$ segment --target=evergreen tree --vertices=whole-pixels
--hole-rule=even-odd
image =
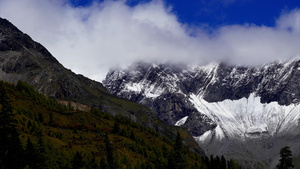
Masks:
[[[38,114],[38,119],[40,123],[43,123],[43,114],[41,113]]]
[[[107,132],[105,135],[105,139],[106,151],[107,161],[109,169],[117,169],[118,167],[118,163],[114,156],[112,143],[111,142],[109,139]]]
[[[35,147],[30,138],[29,139],[28,137],[27,142],[25,153],[26,159],[25,157],[26,162],[25,160],[27,166],[30,168],[37,168],[36,163],[37,165],[36,161],[37,157]]]
[[[100,163],[100,168],[103,169],[108,169],[109,167],[107,163],[107,159],[105,158],[101,158]]]
[[[226,169],[226,165],[227,166],[225,157],[222,155],[221,158],[221,162],[220,169]]]
[[[130,138],[132,141],[136,141],[136,140],[133,130],[131,130]]]
[[[213,169],[217,169],[217,165],[216,160],[215,160],[213,155],[212,154],[210,155],[209,168]]]
[[[174,150],[172,151],[168,160],[168,168],[173,169],[182,169],[187,168],[187,161],[185,155],[183,151],[183,146],[182,139],[179,133],[177,133],[176,139],[175,141]]]
[[[233,159],[231,159],[228,161],[227,162],[228,169],[241,169],[241,166],[236,163]]]
[[[36,152],[37,150],[35,162],[37,167],[35,168],[41,169],[45,167],[45,166],[49,166],[47,164],[47,160],[50,160],[46,157],[48,157],[48,148],[45,143],[45,140],[44,135],[42,135],[38,137],[38,144],[36,146]]]
[[[221,161],[219,157],[220,156],[216,156],[215,161],[214,159],[215,167],[216,169],[220,169],[221,167]]]
[[[73,158],[72,163],[72,169],[79,169],[83,167],[84,167],[83,157],[82,157],[81,153],[80,153],[77,151]]]
[[[0,124],[2,129],[6,129],[9,128],[14,127],[13,124],[13,108],[11,104],[12,101],[10,99],[7,95],[5,90],[3,86],[0,86],[0,102],[1,106],[0,115]]]
[[[113,128],[113,134],[119,134],[120,130],[120,128],[119,123],[115,122]]]
[[[161,148],[163,155],[164,158],[168,158],[169,154],[169,151],[165,144],[163,144]]]
[[[52,125],[53,125],[53,112],[50,112],[49,117],[49,124]]]
[[[95,155],[93,152],[92,154],[88,160],[87,167],[85,168],[90,169],[95,169],[99,168],[99,167],[96,161]]]
[[[289,147],[287,146],[285,147],[283,147],[280,151],[280,158],[281,156],[280,162],[277,166],[278,169],[287,169],[294,168],[292,157],[292,153]]]
[[[24,166],[23,160],[24,158],[24,150],[21,143],[19,138],[19,134],[15,127],[14,117],[13,110],[11,103],[12,102],[6,93],[5,89],[4,88],[3,82],[0,82],[0,102],[1,106],[0,115],[0,168],[23,168]]]

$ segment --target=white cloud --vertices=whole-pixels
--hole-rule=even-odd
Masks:
[[[216,60],[222,60],[229,61],[235,64],[261,64],[278,59],[287,59],[299,55],[299,20],[300,10],[295,10],[284,14],[276,20],[276,27],[271,27],[251,25],[229,25],[213,31],[213,33],[206,33],[202,28],[196,28],[194,32],[195,36],[189,36],[190,26],[179,23],[177,18],[172,12],[171,7],[166,7],[162,1],[156,0],[148,3],[130,7],[126,5],[125,1],[114,1],[108,0],[101,3],[95,3],[91,6],[87,7],[75,8],[69,5],[67,1],[57,0],[0,0],[1,5],[0,16],[6,18],[34,39],[42,44],[65,66],[71,69],[77,73],[83,74],[91,78],[99,80],[103,79],[109,68],[118,65],[127,65],[138,60],[151,61],[197,62],[202,63]]]

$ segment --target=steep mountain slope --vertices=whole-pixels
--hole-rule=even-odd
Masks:
[[[247,166],[252,168],[256,165],[273,167],[277,162],[279,149],[285,145],[290,145],[295,156],[300,156],[299,148],[300,136],[300,116],[299,112],[300,84],[300,59],[294,59],[286,62],[279,62],[266,65],[262,67],[251,67],[233,66],[220,63],[214,63],[204,66],[192,66],[161,64],[154,64],[138,63],[126,69],[118,69],[110,71],[103,83],[113,94],[140,103],[149,107],[156,112],[160,118],[169,124],[181,126],[190,132],[196,139],[200,145],[206,147],[206,152],[219,155],[224,154],[228,157],[234,157],[244,161],[248,161]]]
[[[42,93],[46,95],[57,99],[78,102],[87,106],[97,108],[104,112],[108,113],[112,115],[121,114],[129,117],[133,120],[149,128],[154,129],[163,135],[173,140],[176,138],[176,134],[179,129],[173,126],[167,125],[157,117],[157,115],[147,108],[143,106],[130,101],[113,96],[101,83],[91,80],[81,75],[78,75],[65,68],[40,44],[33,41],[30,37],[19,30],[7,20],[0,18],[0,79],[9,82],[16,83],[20,80],[26,82]],[[200,154],[204,153],[191,136],[187,133],[183,134],[185,143],[191,147],[192,149]]]
[[[69,169],[80,168],[92,169],[103,168],[104,164],[122,169],[137,168],[167,168],[170,164],[175,162],[170,157],[175,148],[174,143],[165,137],[161,136],[155,131],[140,125],[126,117],[118,115],[114,117],[107,113],[104,113],[96,109],[89,111],[83,111],[75,110],[70,106],[63,105],[52,99],[50,99],[34,90],[32,86],[20,81],[15,85],[6,82],[0,81],[0,91],[1,95],[0,104],[0,121],[6,120],[6,125],[0,124],[1,143],[0,146],[0,164],[1,168],[31,168],[38,169],[42,168],[46,169],[61,168]],[[200,157],[193,152],[188,150],[187,147],[179,143],[182,148],[182,155],[186,160],[186,165],[190,167],[204,165]],[[18,130],[13,137],[8,133],[6,138],[3,133],[10,127],[8,126],[12,126]],[[3,106],[11,110],[8,117],[4,110]],[[7,138],[11,141],[3,144]],[[80,155],[78,159],[75,154]],[[17,151],[14,147],[19,147]],[[13,133],[14,129],[9,132]],[[15,139],[20,141],[12,141]],[[107,146],[111,146],[110,150]],[[8,151],[1,151],[4,149]],[[16,154],[9,154],[13,152]]]

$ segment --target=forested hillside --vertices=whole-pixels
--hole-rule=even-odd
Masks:
[[[0,81],[0,132],[1,136],[0,153],[0,168],[32,168],[36,169],[41,168],[100,168],[105,169],[122,168],[126,169],[133,168],[170,168],[174,169],[179,168],[240,168],[233,160],[226,161],[223,157],[209,157],[201,156],[189,150],[182,142],[181,135],[186,132],[179,132],[174,142],[165,137],[160,136],[157,132],[140,125],[126,117],[118,115],[114,117],[95,108],[91,108],[88,112],[74,109],[71,104],[60,104],[55,100],[47,97],[39,93],[26,83],[19,81],[16,86],[12,84]]]

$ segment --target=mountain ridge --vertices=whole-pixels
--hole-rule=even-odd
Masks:
[[[144,126],[148,127],[173,140],[176,138],[176,134],[179,128],[171,126],[165,124],[158,118],[156,114],[146,107],[124,99],[113,96],[101,83],[88,79],[82,75],[78,75],[67,69],[54,58],[49,51],[40,44],[34,41],[27,35],[22,32],[7,20],[0,18],[0,79],[9,82],[16,84],[20,80],[25,82],[32,86],[41,93],[49,97],[61,100],[77,102],[113,115],[121,114],[128,117]],[[183,132],[185,136],[184,140],[187,145],[196,152],[202,155],[205,155],[201,149],[190,135],[184,131]]]
[[[256,163],[263,166],[274,167],[275,162],[278,158],[277,149],[285,144],[290,145],[296,156],[300,156],[298,149],[300,148],[296,143],[299,142],[300,132],[300,124],[297,119],[300,121],[300,117],[297,112],[298,108],[300,93],[300,85],[299,81],[300,69],[300,60],[296,58],[291,60],[272,63],[259,67],[234,66],[223,63],[212,63],[208,65],[200,66],[181,66],[169,64],[149,64],[139,63],[126,69],[116,69],[109,72],[103,83],[113,94],[142,104],[149,107],[158,114],[161,119],[167,123],[173,125],[180,125],[192,134],[201,146],[206,149],[207,154],[223,154],[246,161],[253,161],[247,164],[249,168],[253,168]],[[262,156],[253,151],[255,149],[262,149],[260,153],[271,152],[266,156]],[[241,146],[234,147],[237,145],[245,145],[245,140],[249,145],[249,149]],[[261,139],[257,146],[253,142]],[[289,136],[294,139],[288,140]],[[231,141],[237,143],[232,145]],[[285,138],[283,142],[280,138]],[[230,149],[234,149],[233,153]],[[241,151],[245,153],[237,153]]]

